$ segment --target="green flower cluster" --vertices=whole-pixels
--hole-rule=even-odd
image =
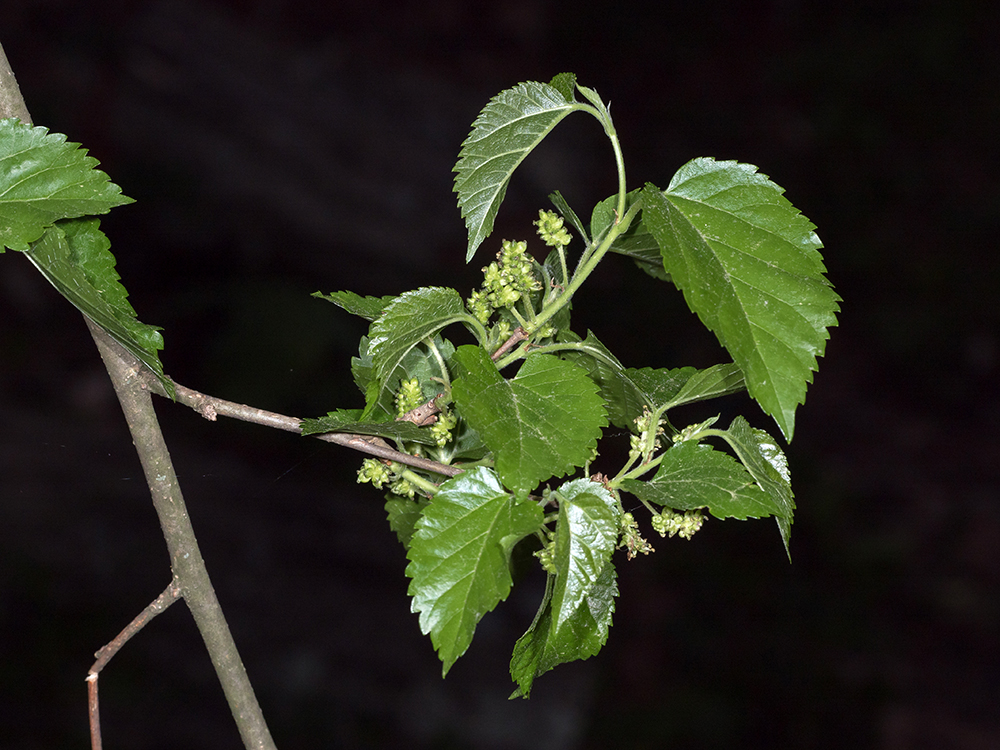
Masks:
[[[444,410],[438,413],[436,422],[429,427],[430,431],[435,440],[435,444],[439,447],[443,447],[452,441],[452,430],[457,424],[457,417],[449,410]]]
[[[547,246],[558,248],[564,247],[570,243],[572,238],[569,232],[564,226],[564,219],[553,211],[539,210],[539,220],[533,222],[537,229],[537,233]]]
[[[527,244],[523,241],[504,240],[496,261],[483,268],[484,280],[481,290],[474,291],[468,301],[469,308],[478,320],[485,325],[495,309],[511,308],[526,294],[541,289],[541,284],[534,276],[532,259],[526,252]]]
[[[643,414],[634,420],[639,434],[630,435],[630,451],[637,455],[649,450],[650,454],[661,446],[659,436],[664,434],[663,420],[657,420],[654,425],[653,415],[648,406],[643,405]]]
[[[617,548],[627,547],[627,557],[630,561],[638,554],[648,554],[656,550],[640,535],[637,522],[636,522],[632,513],[627,512],[622,515],[621,522],[621,540]]]
[[[371,483],[377,489],[381,489],[392,480],[392,475],[387,465],[378,459],[372,458],[367,458],[363,460],[361,467],[358,471],[358,483]]]
[[[388,489],[395,494],[413,499],[418,489],[402,475],[403,467],[397,463],[387,464],[381,460],[374,458],[365,458],[358,472],[357,483],[370,483],[377,489],[382,489],[388,485]]]
[[[397,417],[401,417],[424,403],[425,399],[418,379],[414,378],[402,380],[395,396],[395,402],[397,410]]]
[[[702,527],[705,519],[699,510],[688,510],[682,514],[666,508],[661,513],[652,516],[652,526],[662,537],[678,535],[682,538],[689,539]]]
[[[539,560],[544,570],[554,575],[557,571],[555,560],[555,549],[556,545],[555,538],[555,532],[547,530],[548,541],[542,548],[533,553]]]

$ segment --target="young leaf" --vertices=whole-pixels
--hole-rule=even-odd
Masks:
[[[653,236],[644,225],[640,215],[633,219],[628,229],[614,240],[608,251],[631,258],[637,267],[649,275],[660,280],[669,280],[669,276],[663,268],[663,261],[659,246]],[[599,242],[615,221],[618,198],[617,193],[598,203],[593,210],[591,218],[591,232],[595,242]],[[641,190],[636,189],[626,194],[626,211],[641,194]]]
[[[456,175],[454,189],[458,196],[458,203],[469,233],[466,262],[470,262],[477,248],[492,232],[494,221],[513,173],[524,159],[564,117],[574,110],[585,107],[564,94],[565,82],[560,78],[558,87],[540,82],[527,82],[502,92],[491,99],[475,121],[471,132],[464,142],[454,171]]]
[[[511,674],[519,688],[511,697],[528,696],[535,678],[559,664],[595,655],[606,642],[614,608],[614,598],[617,594],[615,566],[610,562],[619,533],[619,510],[614,497],[602,485],[586,479],[568,482],[559,489],[560,514],[556,532],[554,560],[556,572],[550,582],[542,608],[534,623],[516,644],[511,663]]]
[[[556,191],[548,196],[550,201],[559,213],[577,232],[583,241],[589,244],[590,240],[588,232],[580,219],[559,191]]]
[[[597,654],[607,641],[615,607],[614,600],[618,595],[615,565],[609,560],[584,599],[558,632],[552,630],[552,610],[548,597],[529,629],[515,644],[510,665],[511,678],[519,685],[509,698],[528,698],[535,679],[560,664],[587,659]],[[550,575],[550,584],[556,579]]]
[[[406,575],[412,579],[408,593],[413,596],[412,611],[419,614],[422,633],[429,634],[442,662],[444,675],[469,647],[478,621],[508,595],[512,582],[509,566],[510,551],[517,541],[541,528],[544,514],[537,504],[528,500],[517,500],[504,490],[493,471],[477,467],[444,482],[424,510],[410,542]]]
[[[379,317],[387,306],[397,298],[393,296],[376,297],[372,296],[361,296],[349,291],[333,292],[327,295],[317,291],[311,296],[330,301],[350,313],[372,321]]]
[[[549,83],[549,85],[558,90],[564,96],[567,101],[573,101],[575,98],[576,80],[576,74],[569,72],[564,72],[553,77]]]
[[[398,297],[385,308],[382,314],[371,326],[367,351],[372,361],[372,378],[366,388],[366,419],[370,416],[397,368],[409,351],[424,339],[450,324],[470,317],[458,292],[451,288],[428,287],[407,292]]]
[[[676,394],[668,399],[670,409],[680,405],[715,398],[740,392],[746,389],[745,378],[739,367],[733,363],[717,365],[703,370],[698,371],[687,380]]]
[[[805,400],[806,389],[824,349],[829,327],[836,325],[839,297],[830,287],[818,248],[822,246],[811,223],[782,196],[783,190],[750,165],[700,158],[680,168],[665,192],[649,184],[643,190],[643,223],[659,244],[665,269],[704,324],[712,330],[745,374],[749,393],[776,421],[787,439],[792,439],[796,406]]]
[[[622,488],[643,500],[677,510],[707,508],[712,515],[721,519],[732,517],[742,520],[771,516],[782,517],[787,511],[778,500],[760,489],[746,469],[729,455],[693,441],[684,441],[666,451],[656,474],[651,481],[623,480]]]
[[[772,437],[762,430],[752,428],[743,417],[737,416],[731,423],[729,429],[722,434],[762,490],[769,495],[780,511],[775,516],[786,550],[790,559],[789,544],[791,527],[795,506],[787,464],[787,459]]]
[[[334,432],[377,436],[390,439],[421,443],[427,445],[436,445],[435,440],[429,430],[420,427],[408,421],[362,421],[362,409],[350,409],[348,410],[336,410],[323,417],[303,419],[300,424],[302,436]]]
[[[390,375],[379,392],[377,399],[369,403],[363,418],[371,422],[382,422],[391,420],[396,416],[394,392],[402,378],[417,378],[423,386],[435,385],[434,389],[426,391],[425,395],[429,398],[440,392],[441,386],[432,379],[442,377],[438,360],[422,342],[408,351],[400,363]],[[373,393],[378,384],[372,385],[375,377],[372,358],[369,348],[369,338],[362,335],[359,346],[359,356],[351,359],[351,370],[354,381],[363,394],[367,395],[371,386]],[[435,335],[430,340],[446,363],[454,352],[454,346],[447,340]]]
[[[563,485],[558,489],[559,511],[555,542],[556,579],[552,595],[553,632],[557,633],[571,618],[597,581],[602,571],[610,559],[618,539],[619,525],[618,503],[609,491],[602,485],[589,479],[577,479]]]
[[[581,368],[551,355],[541,354],[529,355],[514,378],[508,381],[502,377],[484,350],[476,346],[461,346],[452,359],[464,369],[454,382],[452,391],[459,413],[479,433],[484,443],[494,452],[496,468],[505,485],[517,493],[527,493],[552,476],[561,476],[588,461],[607,422],[597,387]]]
[[[101,327],[120,344],[148,367],[159,379],[169,395],[174,396],[174,384],[165,374],[157,352],[163,348],[163,340],[158,327],[141,323],[127,299],[127,294],[115,269],[115,258],[109,251],[110,242],[100,229],[98,219],[70,219],[49,228],[25,254],[48,281],[71,303]]]
[[[6,247],[18,251],[27,251],[30,244],[41,237],[45,229],[61,219],[108,213],[111,208],[133,202],[121,193],[121,189],[110,181],[105,173],[95,168],[100,163],[77,143],[67,142],[65,135],[49,132],[45,127],[33,127],[14,119],[0,120],[0,253]]]

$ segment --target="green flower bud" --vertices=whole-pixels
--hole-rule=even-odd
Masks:
[[[438,447],[443,447],[452,441],[452,434],[451,430],[457,425],[457,418],[449,411],[443,411],[438,414],[438,420],[429,428],[434,439]]]
[[[363,460],[362,465],[358,471],[358,483],[372,483],[375,488],[380,489],[390,480],[390,473],[387,466],[377,459],[371,458],[367,458]]]
[[[557,214],[551,211],[539,210],[539,218],[535,223],[539,236],[549,247],[560,247],[568,245],[571,241],[571,236],[568,231],[564,226],[564,219]]]
[[[395,401],[397,409],[397,416],[401,417],[411,410],[416,408],[422,404],[425,400],[418,379],[412,378],[402,381],[395,397]]]
[[[485,325],[492,315],[494,308],[490,303],[486,292],[479,290],[473,291],[466,305],[479,322]]]
[[[533,553],[539,560],[544,570],[549,573],[554,574],[558,573],[555,561],[555,534],[551,531],[547,531],[548,541],[542,548]]]
[[[407,480],[405,478],[399,477],[390,484],[389,489],[395,494],[413,499],[416,493],[416,488]]]
[[[497,341],[502,342],[506,341],[510,336],[512,332],[510,322],[506,320],[501,320],[496,323],[495,330]]]
[[[497,262],[491,262],[488,266],[483,268],[484,278],[483,288],[491,292],[496,292],[502,290],[506,283],[504,277]]]

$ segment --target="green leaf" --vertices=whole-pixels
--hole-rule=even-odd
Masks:
[[[673,408],[680,405],[715,398],[740,392],[746,390],[745,378],[739,367],[734,362],[715,366],[695,372],[672,397],[662,403],[669,403],[668,408]]]
[[[548,196],[550,201],[559,213],[576,231],[585,243],[590,243],[588,232],[582,222],[559,191],[556,191]]]
[[[421,632],[429,634],[443,664],[444,675],[471,644],[476,626],[483,615],[507,597],[511,587],[510,552],[517,541],[541,528],[543,520],[542,509],[534,502],[517,500],[504,490],[495,474],[487,468],[477,467],[444,482],[424,510],[410,542],[406,575],[411,578],[412,611],[419,614]]]
[[[677,398],[678,394],[689,380],[698,376],[699,371],[692,367],[685,367],[672,369],[658,368],[626,369],[626,375],[637,389],[641,395],[642,404],[646,405],[653,411],[658,411],[667,404],[672,404]],[[632,416],[632,420],[641,414],[641,410]],[[636,426],[631,423],[628,427],[634,431]]]
[[[381,297],[367,296],[363,297],[352,292],[348,291],[333,292],[328,295],[317,291],[311,296],[330,301],[350,313],[372,321],[379,317],[387,306],[397,298],[394,296],[387,296]]]
[[[352,357],[351,364],[352,378],[363,395],[367,393],[368,387],[374,378],[374,370],[371,355],[369,351],[369,340],[368,336],[362,336],[359,342],[359,357]],[[392,411],[392,394],[388,394],[388,397],[384,399],[385,403],[383,410],[388,416]]]
[[[389,493],[386,500],[385,508],[390,527],[405,549],[409,549],[410,543],[416,528],[416,525],[429,501],[427,498],[419,497],[413,500]]]
[[[575,100],[576,78],[576,74],[569,72],[564,72],[553,77],[549,83],[549,85],[558,90],[564,96],[567,101],[571,102]]]
[[[610,246],[609,251],[632,259],[639,268],[649,275],[660,280],[669,280],[669,276],[664,269],[662,256],[656,240],[643,223],[640,215],[633,219],[627,230],[617,237]],[[595,242],[599,242],[615,222],[618,196],[615,194],[597,204],[593,210],[591,218],[591,231]],[[637,189],[626,194],[626,212],[641,195],[641,190]]]
[[[456,175],[454,189],[458,196],[458,203],[469,233],[466,262],[471,261],[478,247],[492,232],[495,219],[513,172],[527,156],[566,115],[585,106],[574,101],[563,90],[568,79],[558,79],[557,86],[536,82],[527,82],[502,92],[491,99],[473,124],[473,129],[464,142],[454,171]]]
[[[593,587],[614,552],[619,532],[619,516],[618,503],[610,492],[602,485],[589,479],[577,479],[563,485],[558,489],[559,511],[555,542],[556,579],[552,596],[553,632],[557,633],[572,617]]]
[[[760,487],[781,510],[775,514],[781,536],[790,560],[789,544],[791,528],[795,506],[786,458],[774,439],[765,431],[752,428],[743,417],[739,416],[733,420],[728,430],[721,433]]]
[[[806,390],[829,335],[827,328],[836,324],[839,297],[830,287],[818,248],[822,247],[812,224],[782,196],[783,190],[750,165],[700,158],[679,169],[666,192],[648,184],[643,191],[643,222],[660,246],[665,269],[684,295],[688,305],[717,337],[745,374],[749,394],[775,419],[787,439],[792,439],[796,406],[804,402]]]
[[[742,520],[771,516],[782,517],[786,510],[777,499],[761,490],[749,472],[731,456],[694,441],[685,441],[672,447],[664,453],[662,461],[654,478],[650,481],[624,480],[621,487],[643,500],[677,510],[708,508],[712,515],[721,519],[732,517]]]
[[[29,126],[15,119],[0,120],[0,253],[5,246],[17,251],[27,251],[30,243],[38,240],[46,229],[61,219],[108,213],[111,208],[133,202],[130,198],[122,195],[119,187],[111,182],[105,173],[95,168],[99,162],[86,154],[88,150],[79,148],[80,144],[66,141],[66,136],[58,133],[49,134],[46,128]]]
[[[587,369],[589,375],[599,387],[611,423],[622,428],[635,430],[634,419],[642,414],[644,405],[654,408],[672,398],[687,379],[697,371],[693,368],[683,368],[672,370],[637,370],[624,367],[592,332],[588,331],[586,340],[572,342],[574,348],[563,353],[563,357]],[[564,343],[577,336],[566,331],[561,338]]]
[[[619,510],[613,496],[601,485],[586,479],[568,482],[559,489],[560,514],[556,532],[554,558],[556,573],[550,580],[539,614],[529,629],[515,646],[511,663],[511,675],[519,687],[511,697],[528,697],[535,678],[562,663],[589,658],[599,652],[607,639],[617,594],[616,571],[611,559],[619,533]]]
[[[459,413],[479,433],[484,443],[494,452],[496,468],[505,485],[518,493],[527,493],[552,476],[562,476],[589,461],[607,421],[597,387],[581,368],[551,355],[540,354],[528,355],[515,378],[505,381],[482,347],[463,346],[458,348],[453,358],[462,368],[461,376],[453,382],[453,394]]]
[[[128,302],[126,292],[115,269],[115,258],[109,249],[110,243],[99,227],[98,219],[69,219],[49,228],[25,255],[51,284],[70,302],[149,368],[158,378],[172,399],[175,393],[173,382],[165,375],[157,352],[163,348],[163,340],[158,328],[138,321],[134,310]]]
[[[416,442],[427,445],[435,445],[435,440],[427,429],[419,427],[408,421],[366,421],[361,418],[364,410],[356,409],[332,411],[325,417],[303,419],[300,424],[301,434],[305,436],[332,432],[378,436],[398,441]]]
[[[535,679],[560,664],[587,659],[597,654],[606,642],[615,609],[614,600],[618,593],[615,565],[609,561],[604,567],[597,581],[562,629],[556,633],[552,628],[552,611],[548,593],[533,623],[515,645],[510,665],[511,677],[518,686],[509,698],[529,697]],[[556,577],[549,576],[550,587]]]
[[[450,324],[470,317],[458,292],[450,288],[428,287],[407,292],[398,297],[385,308],[382,314],[371,326],[367,350],[372,360],[372,378],[366,386],[366,419],[379,402],[387,385],[391,384],[397,368],[409,351],[423,340]]]

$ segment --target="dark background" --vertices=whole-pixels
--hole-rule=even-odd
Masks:
[[[86,145],[135,203],[103,220],[140,320],[165,327],[164,368],[179,382],[211,394],[300,417],[360,404],[348,368],[365,323],[308,294],[343,289],[381,296],[435,283],[470,290],[481,263],[464,266],[464,229],[451,192],[451,168],[475,114],[501,89],[570,69],[612,103],[632,186],[668,180],[686,160],[703,154],[757,164],[819,228],[830,278],[845,301],[788,452],[798,504],[789,566],[772,522],[710,522],[691,542],[653,539],[657,554],[620,566],[621,592],[609,643],[598,657],[543,676],[529,701],[507,702],[509,648],[531,620],[541,590],[530,581],[481,623],[474,644],[445,680],[406,598],[405,557],[387,528],[379,494],[353,483],[357,454],[235,421],[210,424],[184,408],[157,404],[209,567],[275,738],[280,747],[575,748],[1000,748],[1000,536],[998,402],[997,124],[1000,113],[1000,5],[984,2],[551,3],[195,2],[24,0],[0,8],[0,37],[35,121]],[[92,654],[158,594],[170,579],[164,544],[119,410],[83,321],[22,258],[7,252],[0,264],[0,746],[20,749],[86,746],[85,682]],[[189,615],[177,605],[119,653],[100,679],[106,746],[125,748],[235,748],[240,742]],[[629,366],[710,365],[724,357],[679,298],[614,257],[579,297],[574,328],[593,328]],[[515,176],[493,238],[526,238],[548,192],[560,188],[580,213],[615,190],[612,154],[595,122],[570,117]],[[757,407],[738,397],[723,406],[772,429]],[[703,404],[691,422],[715,412]]]

